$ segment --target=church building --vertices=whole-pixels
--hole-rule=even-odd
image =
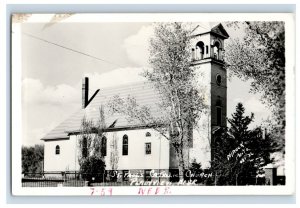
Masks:
[[[198,25],[195,23],[196,26],[193,32],[191,42],[192,49],[191,66],[200,74],[199,81],[204,87],[205,100],[208,109],[201,117],[196,128],[193,130],[192,143],[188,148],[189,161],[195,161],[201,164],[203,169],[209,167],[214,154],[213,147],[213,135],[219,128],[226,125],[227,93],[227,75],[224,66],[223,56],[224,52],[224,42],[229,36],[221,24],[215,24],[209,23]],[[116,95],[124,99],[129,95],[135,98],[138,104],[148,107],[153,115],[159,115],[160,111],[156,104],[159,103],[160,96],[155,88],[149,82],[141,82],[118,86],[97,90],[93,95],[89,97],[89,79],[84,77],[82,88],[82,107],[78,106],[79,110],[72,115],[43,137],[44,145],[44,173],[71,171],[69,172],[79,172],[78,152],[82,119],[85,118],[96,122],[99,117],[99,107],[102,106],[107,110],[107,104]],[[173,147],[168,140],[153,129],[142,125],[137,122],[129,122],[125,115],[115,113],[104,116],[107,128],[103,142],[106,170],[116,170],[123,175],[127,173],[143,173],[146,178],[151,170],[168,173],[172,170],[178,169],[178,161]]]

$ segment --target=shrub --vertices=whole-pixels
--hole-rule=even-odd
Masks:
[[[92,155],[94,156],[91,156],[84,158],[80,167],[80,171],[82,175],[82,178],[88,181],[92,181],[92,178],[94,178],[94,181],[96,182],[103,182],[105,178],[105,164],[104,160],[100,157],[96,156]]]

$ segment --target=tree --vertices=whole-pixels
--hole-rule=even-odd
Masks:
[[[34,145],[36,146],[25,147],[27,146],[22,146],[22,173],[42,173],[43,171],[44,150],[44,146],[42,145]]]
[[[81,125],[79,145],[79,150],[78,159],[80,167],[80,171],[82,174],[84,179],[89,180],[96,174],[98,178],[100,174],[104,175],[99,178],[104,178],[105,165],[104,158],[104,151],[106,151],[104,148],[104,141],[106,142],[105,132],[106,126],[105,122],[104,109],[102,104],[99,109],[99,118],[96,124],[94,124],[93,120],[88,120],[85,116],[82,120]]]
[[[113,134],[113,138],[111,139],[110,148],[111,149],[110,162],[112,168],[112,172],[113,171],[117,170],[118,166],[119,157],[118,154],[119,154],[118,151],[118,139],[117,134],[115,131]],[[112,173],[112,176],[115,176],[115,173]]]
[[[204,97],[200,92],[200,86],[197,82],[197,75],[194,68],[190,67],[191,63],[190,36],[192,30],[182,23],[175,22],[173,23],[160,23],[156,24],[154,30],[155,34],[150,41],[150,54],[149,61],[152,69],[145,71],[144,75],[147,79],[155,88],[158,92],[161,98],[161,102],[159,105],[161,116],[156,116],[152,115],[148,107],[139,105],[134,98],[129,96],[126,100],[116,96],[111,103],[111,107],[113,110],[123,114],[128,115],[129,119],[133,119],[138,120],[141,124],[152,128],[160,133],[164,137],[169,140],[174,148],[179,161],[179,173],[182,179],[184,169],[188,168],[188,146],[192,131],[200,117],[201,113],[205,110]]]
[[[80,168],[82,176],[85,180],[90,181],[94,178],[94,181],[102,181],[103,183],[105,176],[105,163],[103,159],[103,158],[100,157],[95,155],[91,155],[91,156],[86,157],[81,164]]]
[[[273,117],[272,122],[268,123],[268,127],[272,129],[273,138],[278,140],[278,150],[284,151],[285,136],[285,33],[284,22],[279,22],[275,21],[269,22],[232,22],[226,25],[232,27],[237,27],[240,29],[244,29],[245,34],[242,38],[230,39],[226,46],[225,57],[226,66],[230,73],[244,80],[251,80],[251,92],[256,93],[260,93],[262,102],[266,104],[271,109]]]
[[[239,185],[254,184],[253,179],[264,172],[263,167],[272,162],[270,155],[274,150],[274,143],[270,135],[265,133],[260,127],[250,130],[248,128],[250,123],[253,122],[254,116],[253,112],[250,116],[244,116],[245,110],[241,102],[236,105],[236,112],[232,114],[232,118],[228,119],[230,126],[229,128],[225,128],[218,132],[215,141],[215,156],[213,162],[212,168],[216,175],[218,180],[217,183],[220,185]]]

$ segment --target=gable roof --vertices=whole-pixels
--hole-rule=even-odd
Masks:
[[[148,82],[139,82],[119,86],[115,87],[100,89],[100,91],[85,109],[81,109],[77,111],[72,115],[52,130],[41,139],[43,140],[64,139],[69,138],[69,134],[73,132],[78,132],[80,129],[82,120],[85,116],[88,121],[92,120],[95,124],[98,120],[99,116],[99,107],[102,105],[104,108],[105,120],[106,126],[109,126],[115,122],[114,128],[128,128],[138,126],[140,125],[138,121],[129,122],[125,115],[117,114],[113,114],[109,113],[107,108],[107,104],[113,97],[117,95],[121,98],[127,98],[129,95],[135,98],[137,102],[141,106],[148,106],[151,112],[151,115],[156,116],[160,115],[158,104],[161,100],[159,94],[152,85]]]
[[[223,36],[225,39],[229,38],[229,35],[226,31],[221,23],[211,29],[211,33],[212,32],[219,35]]]
[[[202,22],[200,23],[194,23],[194,28],[195,28],[193,32],[192,33],[193,36],[196,36],[200,34],[203,34],[211,32],[215,34],[219,35],[226,39],[229,38],[229,34],[226,31],[221,23],[211,22]]]

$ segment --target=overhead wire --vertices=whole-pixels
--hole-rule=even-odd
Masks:
[[[67,50],[72,51],[72,52],[80,54],[91,58],[96,59],[103,62],[107,63],[111,65],[114,65],[120,67],[124,67],[120,65],[104,59],[100,58],[97,57],[80,51],[75,49],[73,49],[69,47],[67,47],[63,45],[50,41],[43,38],[41,38],[37,36],[24,32],[22,32],[22,34],[30,37],[34,39],[35,39],[45,42],[49,44],[51,44],[64,49]]]

